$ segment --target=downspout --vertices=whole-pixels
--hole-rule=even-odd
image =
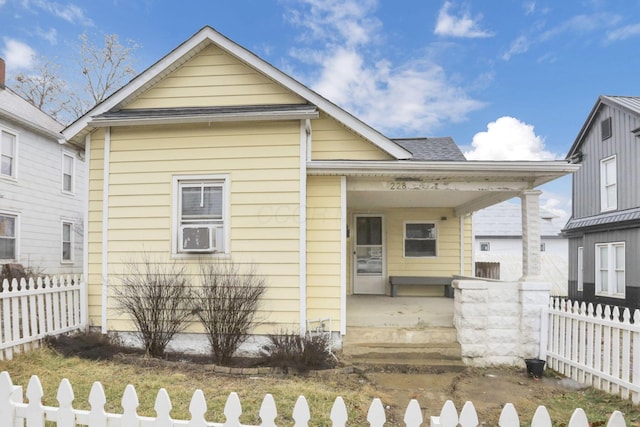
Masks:
[[[307,200],[307,176],[306,171],[307,151],[311,138],[311,124],[309,118],[304,121],[300,121],[300,169],[299,180],[300,184],[299,201],[299,294],[299,301],[300,311],[299,315],[300,329],[301,334],[306,333],[307,313],[307,291],[306,287],[307,261],[307,233],[306,229],[307,225],[306,198]]]
[[[102,245],[101,249],[102,257],[101,261],[102,269],[101,310],[101,331],[104,335],[108,332],[107,325],[108,284],[108,248],[109,192],[110,156],[110,127],[105,127],[104,144],[103,182],[102,229]]]
[[[84,286],[81,292],[81,323],[83,327],[88,326],[88,314],[89,310],[88,303],[89,262],[89,245],[88,241],[89,237],[89,202],[90,180],[90,172],[89,168],[91,157],[90,159],[91,147],[91,134],[88,134],[85,138],[85,155],[84,160],[86,165],[85,170],[86,175],[85,180],[86,187],[85,190],[85,197],[83,209],[84,216],[83,223],[83,276]]]
[[[346,335],[346,321],[347,317],[346,302],[347,297],[346,293],[347,281],[347,202],[347,187],[346,176],[342,176],[341,179],[340,209],[341,227],[340,225],[341,241],[340,258],[341,262],[340,269],[340,297],[341,329],[340,331],[341,335]]]

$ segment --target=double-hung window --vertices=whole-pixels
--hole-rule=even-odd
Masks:
[[[16,178],[17,166],[17,135],[2,129],[0,129],[0,177]]]
[[[63,221],[62,224],[61,247],[61,261],[64,263],[73,262],[73,223],[68,221]]]
[[[583,247],[581,246],[577,248],[577,291],[582,292],[584,288],[584,254]]]
[[[616,156],[612,156],[602,160],[601,159],[600,176],[601,211],[617,210],[617,181],[616,160]]]
[[[191,253],[195,254],[225,252],[225,241],[226,235],[225,231],[228,225],[226,218],[228,198],[227,191],[227,176],[207,176],[189,177],[174,177],[174,189],[176,196],[174,213],[176,226],[175,252],[185,254]]]
[[[437,243],[436,239],[437,235],[436,230],[436,224],[427,222],[406,222],[404,229],[404,257],[435,257],[437,253]]]
[[[17,233],[18,217],[15,215],[0,213],[0,260],[7,261],[14,261],[17,257]]]
[[[63,153],[62,160],[62,191],[66,193],[74,193],[74,185],[75,165],[74,156],[68,153]]]
[[[595,294],[605,296],[623,298],[625,297],[625,242],[616,242],[614,243],[604,243],[595,245]]]

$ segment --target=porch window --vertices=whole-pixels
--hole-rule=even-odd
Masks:
[[[437,235],[435,223],[411,222],[406,222],[404,229],[404,257],[436,257],[436,239]]]
[[[595,257],[596,255],[595,272],[595,291],[597,295],[622,298],[625,297],[625,242],[618,242],[614,243],[595,244]]]
[[[174,177],[174,214],[175,240],[174,253],[183,254],[199,254],[225,252],[225,241],[227,222],[226,217],[228,198],[226,192],[228,187],[227,176]]]
[[[14,261],[17,257],[17,222],[18,216],[0,213],[0,260],[7,260]]]

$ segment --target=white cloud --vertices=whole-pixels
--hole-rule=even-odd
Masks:
[[[525,36],[520,36],[514,40],[511,45],[508,51],[503,54],[502,57],[507,62],[511,57],[515,55],[520,54],[527,52],[530,46],[530,40]]]
[[[472,140],[472,150],[464,153],[468,160],[559,160],[560,156],[545,149],[543,138],[535,134],[534,127],[515,118],[506,115],[487,125],[487,131],[477,133]]]
[[[536,5],[535,1],[528,1],[523,4],[523,7],[526,15],[530,15],[534,13],[536,9]]]
[[[43,0],[23,0],[22,4],[24,8],[29,9],[36,7],[52,15],[62,19],[70,23],[83,25],[84,26],[93,26],[94,24],[90,18],[86,16],[82,8],[73,4],[61,4],[55,1]]]
[[[447,1],[444,3],[439,12],[434,32],[436,35],[469,38],[484,38],[494,36],[491,32],[480,29],[478,22],[481,20],[481,16],[477,16],[475,19],[471,17],[469,11],[465,10],[458,16],[449,13],[453,3]]]
[[[485,104],[471,98],[464,89],[451,82],[444,69],[425,57],[411,58],[399,64],[380,53],[390,49],[378,49],[383,40],[382,25],[373,14],[377,5],[375,1],[336,0],[304,0],[308,10],[290,10],[288,17],[291,23],[306,29],[299,41],[307,47],[293,49],[290,53],[303,62],[314,65],[316,75],[298,76],[320,94],[344,108],[379,130],[399,136],[431,133],[447,122],[458,122],[464,120],[469,112],[480,108]]]
[[[589,15],[583,14],[574,16],[551,29],[542,33],[540,36],[540,41],[548,41],[560,35],[568,33],[574,35],[580,35],[591,32],[600,30],[616,24],[620,21],[621,17],[618,15],[610,13],[597,13]]]
[[[612,31],[607,34],[607,40],[612,42],[613,41],[624,40],[628,38],[633,37],[640,35],[640,23],[637,24],[629,25],[617,29]]]
[[[51,28],[48,30],[44,30],[40,28],[36,28],[36,33],[42,38],[46,40],[52,45],[56,45],[57,43],[57,36],[58,34],[56,29],[55,28]]]
[[[540,198],[540,208],[550,212],[557,217],[552,220],[554,224],[564,227],[571,215],[571,205],[572,201],[570,197],[545,190]]]
[[[8,72],[14,72],[18,70],[30,69],[35,65],[36,51],[28,45],[17,40],[6,37],[2,40],[4,41],[3,56],[5,60]]]

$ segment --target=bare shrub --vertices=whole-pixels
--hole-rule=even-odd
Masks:
[[[212,263],[200,263],[202,287],[195,289],[193,311],[202,323],[206,331],[210,345],[211,353],[216,363],[227,364],[235,352],[246,339],[250,331],[257,325],[256,316],[260,300],[266,289],[266,282],[263,276],[258,276],[255,265],[250,265],[245,272],[234,261],[217,261]]]
[[[114,289],[115,297],[122,312],[130,315],[137,329],[137,333],[142,341],[146,352],[151,355],[157,357],[163,356],[166,348],[174,335],[185,330],[192,315],[191,310],[191,301],[193,294],[190,281],[186,273],[186,267],[177,265],[175,261],[170,264],[152,261],[147,254],[143,254],[141,262],[128,262],[125,274],[121,277],[121,286]]]
[[[261,363],[270,366],[279,368],[286,373],[290,369],[294,369],[302,373],[308,372],[310,370],[317,370],[333,368],[336,364],[336,360],[329,350],[330,346],[330,338],[324,335],[313,335],[308,333],[303,336],[296,333],[281,332],[281,333],[268,336],[270,343],[262,347],[262,352]]]

